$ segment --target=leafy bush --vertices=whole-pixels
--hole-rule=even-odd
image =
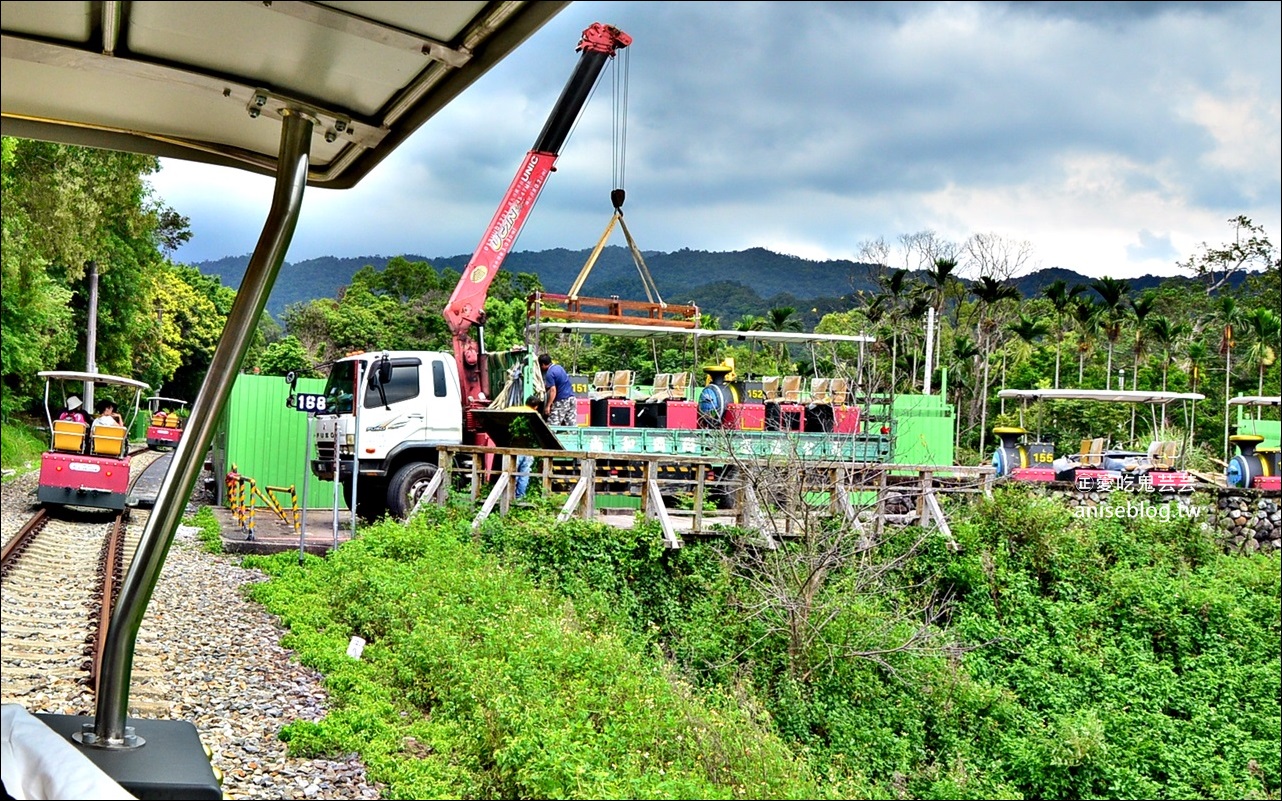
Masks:
[[[1021,797],[1278,798],[1279,777],[1279,559],[1223,555],[1196,520],[1077,519],[1056,498],[1012,488],[970,505],[950,505],[954,540],[893,528],[884,543],[845,565],[832,565],[817,598],[834,611],[809,641],[819,669],[797,674],[783,638],[761,616],[763,583],[728,568],[736,545],[695,539],[678,550],[665,549],[656,524],[640,520],[628,530],[574,521],[557,525],[553,509],[527,508],[487,520],[474,540],[467,506],[428,509],[407,527],[384,521],[326,559],[252,558],[275,577],[252,592],[292,629],[286,644],[324,673],[336,708],[323,722],[290,724],[282,734],[296,754],[360,753],[390,797],[786,797],[1017,798]],[[935,630],[928,647],[875,649],[911,636],[914,626]],[[369,640],[362,661],[343,655],[353,633]]]
[[[532,581],[459,536],[467,518],[444,522],[439,509],[405,526],[387,521],[372,527],[324,560],[309,558],[300,567],[294,554],[246,559],[274,577],[249,591],[292,630],[286,644],[323,672],[335,708],[323,722],[289,724],[282,734],[297,754],[360,752],[373,779],[387,783],[389,797],[652,798],[815,798],[820,790],[801,761],[771,731],[769,720],[754,714],[727,692],[699,692],[653,655],[632,649],[608,616],[582,619],[573,601]],[[368,640],[360,662],[341,655],[353,633]],[[639,559],[628,561],[641,573],[653,569]],[[624,557],[622,549],[605,547],[601,554]]]

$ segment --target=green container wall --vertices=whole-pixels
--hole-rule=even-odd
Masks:
[[[335,482],[322,481],[309,474],[309,462],[316,450],[307,438],[308,415],[285,405],[289,389],[282,376],[238,375],[214,443],[214,459],[220,504],[227,505],[225,475],[234,466],[243,479],[253,479],[261,493],[268,494],[267,487],[294,487],[300,508],[323,509],[333,508]],[[298,379],[296,392],[320,394],[323,390],[325,379]],[[290,509],[291,499],[287,492],[270,493],[286,509]],[[339,492],[339,507],[346,509]],[[263,507],[262,501],[255,499],[254,506]],[[304,481],[306,477],[306,498],[304,502]]]
[[[954,461],[955,419],[953,406],[945,402],[941,395],[901,395],[894,398],[894,429],[896,437],[894,454],[890,462],[900,464],[952,465]]]
[[[1254,409],[1249,410],[1243,407],[1238,407],[1238,415],[1236,423],[1236,434],[1254,434],[1264,437],[1264,441],[1259,443],[1258,447],[1279,447],[1282,443],[1282,424],[1279,420],[1266,418],[1256,419]],[[1276,407],[1272,407],[1271,412],[1276,417]]]
[[[136,416],[130,424],[129,435],[131,441],[140,442],[145,442],[146,438],[147,428],[149,427],[150,413],[144,408],[138,412]]]

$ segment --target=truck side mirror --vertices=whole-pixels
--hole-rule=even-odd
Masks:
[[[382,384],[386,384],[390,381],[392,374],[392,366],[389,357],[385,356],[380,359],[375,373],[378,383]]]

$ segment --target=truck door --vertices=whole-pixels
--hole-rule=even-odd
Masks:
[[[364,458],[383,458],[398,446],[407,443],[456,443],[462,440],[462,411],[457,388],[457,373],[454,366],[439,356],[393,358],[390,378],[384,383],[366,381],[362,412],[360,449]]]

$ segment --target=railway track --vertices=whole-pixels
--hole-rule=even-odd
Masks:
[[[2,699],[35,708],[57,708],[68,714],[93,714],[98,667],[114,600],[150,513],[136,508],[120,514],[99,510],[91,512],[72,507],[51,512],[44,507],[33,507],[26,523],[4,543],[0,566],[0,638],[4,642]],[[129,714],[153,716],[168,709],[167,688],[149,680],[155,676],[163,651],[141,634],[135,652]],[[135,453],[130,467],[133,481],[161,454],[144,450]]]

